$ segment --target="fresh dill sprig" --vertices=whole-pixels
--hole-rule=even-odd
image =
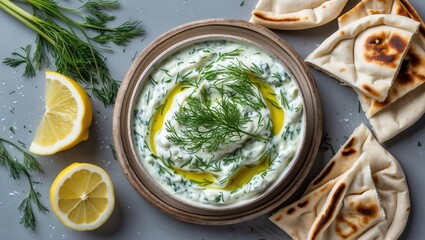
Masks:
[[[240,49],[237,48],[233,50],[228,52],[223,53],[219,53],[218,57],[216,61],[217,62],[226,60],[233,59],[238,56],[240,56],[240,53],[244,50]]]
[[[35,216],[33,210],[33,204],[35,204],[38,210],[43,213],[47,213],[49,210],[41,203],[40,199],[41,195],[39,192],[35,191],[32,179],[31,178],[30,171],[35,171],[43,173],[41,166],[34,157],[23,150],[15,144],[7,140],[0,138],[0,164],[8,169],[11,177],[16,180],[21,178],[22,173],[27,178],[30,188],[27,196],[23,199],[18,208],[23,214],[20,220],[20,224],[23,224],[25,228],[30,228],[35,231],[36,225],[36,221]],[[23,154],[23,163],[21,163],[14,158],[6,149],[3,143],[5,143],[11,146],[15,149],[19,151]]]
[[[281,89],[280,91],[281,101],[281,105],[286,109],[290,109],[289,104],[289,103],[286,96],[286,92],[283,92]]]
[[[207,186],[213,183],[213,182],[207,179],[203,178],[202,181],[195,180],[193,179],[189,179],[190,182],[194,184],[196,184],[200,186]]]
[[[181,109],[174,114],[175,120],[185,128],[180,132],[177,131],[170,121],[165,122],[166,131],[170,133],[168,140],[189,152],[196,152],[203,149],[213,153],[222,144],[227,144],[239,141],[243,135],[247,135],[255,139],[267,140],[263,137],[243,130],[243,126],[250,121],[250,117],[243,114],[239,109],[236,103],[232,102],[227,97],[219,98],[214,106],[209,98],[208,94],[205,90],[201,90],[201,97],[188,97],[185,107],[179,108]]]
[[[27,77],[34,77],[35,75],[35,69],[31,61],[30,52],[31,54],[31,45],[26,45],[28,46],[19,48],[24,51],[24,55],[17,52],[12,52],[12,57],[8,57],[3,60],[3,63],[13,68],[15,68],[21,65],[21,64],[25,64],[24,72],[23,72],[22,76]]]
[[[21,64],[26,64],[28,69],[28,63],[32,63],[39,69],[50,65],[50,57],[52,58],[57,71],[74,79],[88,88],[93,96],[101,101],[106,105],[113,105],[119,85],[110,74],[104,57],[99,53],[100,47],[92,44],[97,42],[102,45],[112,42],[118,45],[126,45],[131,39],[142,34],[143,30],[140,26],[140,21],[128,21],[117,27],[107,27],[107,23],[116,18],[106,12],[119,7],[119,2],[112,0],[89,0],[76,10],[63,7],[53,0],[24,0],[23,2],[31,6],[33,10],[33,15],[24,10],[10,0],[0,0],[0,8],[8,13],[36,32],[37,36],[35,43],[34,57],[26,56],[25,61],[17,65],[13,64],[15,68]],[[83,18],[85,22],[79,22],[69,15]],[[93,37],[88,34],[89,29],[99,33]]]
[[[231,99],[240,103],[244,103],[252,108],[257,111],[262,108],[266,107],[262,99],[261,95],[251,82],[249,79],[249,74],[257,74],[253,71],[244,64],[239,61],[237,63],[233,62],[227,66],[223,66],[222,69],[215,70],[221,75],[215,83],[222,83],[236,93]]]

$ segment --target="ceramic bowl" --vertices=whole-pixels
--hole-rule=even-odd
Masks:
[[[142,51],[132,64],[120,87],[115,106],[113,120],[113,135],[117,156],[123,170],[135,190],[145,199],[152,204],[175,218],[192,223],[217,225],[224,224],[231,224],[246,221],[267,213],[281,205],[298,189],[310,170],[318,150],[322,134],[322,112],[319,98],[315,84],[305,64],[291,47],[275,34],[267,29],[251,23],[239,20],[223,19],[212,19],[190,23],[176,28],[159,37]],[[159,186],[156,182],[144,168],[136,152],[132,134],[132,128],[134,119],[133,112],[141,91],[148,79],[146,76],[154,65],[171,54],[177,49],[197,42],[218,39],[237,41],[252,45],[265,51],[272,55],[287,68],[298,86],[303,98],[304,106],[304,129],[298,149],[292,161],[281,175],[262,193],[258,196],[238,204],[232,204],[220,206],[203,206],[199,204],[193,204],[176,197]]]

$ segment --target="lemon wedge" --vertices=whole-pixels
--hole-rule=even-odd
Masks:
[[[34,139],[30,147],[29,151],[35,154],[42,155],[48,155],[71,148],[80,142],[88,139],[88,129],[92,120],[92,108],[90,100],[83,88],[73,80],[61,74],[50,71],[46,71],[45,112],[39,125]]]
[[[114,188],[109,176],[106,171],[96,165],[85,163],[74,163],[69,166],[60,172],[52,184],[50,190],[50,198],[52,209],[55,214],[65,226],[75,230],[82,231],[94,230],[107,221],[113,211],[115,203]]]

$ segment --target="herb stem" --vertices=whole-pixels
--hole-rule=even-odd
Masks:
[[[41,20],[36,17],[30,14],[24,10],[19,7],[9,0],[0,0],[0,8],[1,8],[17,19],[25,25],[35,31],[51,44],[55,46],[55,41],[53,40],[38,27],[29,21],[27,20],[31,20],[33,22],[37,22],[37,23]]]

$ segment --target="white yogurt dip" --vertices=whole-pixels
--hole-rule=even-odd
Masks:
[[[143,166],[163,189],[187,202],[204,205],[223,205],[240,203],[262,193],[277,179],[282,175],[297,151],[304,130],[303,100],[298,88],[283,65],[268,53],[248,44],[230,40],[213,40],[205,42],[194,43],[175,52],[156,64],[148,76],[149,79],[142,90],[134,111],[134,126],[133,136],[139,158]]]

